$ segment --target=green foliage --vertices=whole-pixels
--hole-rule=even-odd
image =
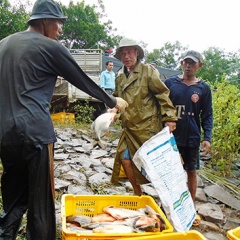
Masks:
[[[113,34],[117,31],[112,26],[112,22],[109,20],[103,21],[103,18],[106,18],[105,8],[101,0],[98,1],[98,6],[85,5],[85,1],[81,1],[75,4],[71,0],[68,7],[65,6],[60,3],[64,13],[68,18],[66,22],[63,27],[63,34],[60,39],[66,47],[71,48],[78,48],[82,49],[93,48],[100,48],[104,50],[107,48],[111,48],[117,45],[121,37],[121,36]],[[16,0],[12,7],[8,0],[0,0],[0,40],[13,33],[25,30],[28,27],[26,23],[29,18],[29,13],[25,10],[28,3],[26,1],[26,6],[20,2],[20,5]]]
[[[223,75],[230,82],[234,84],[240,88],[240,57],[238,53],[231,52],[227,52],[215,47],[211,47],[203,52],[204,60],[204,64],[202,68],[197,72],[197,76],[211,83],[217,82],[222,80]],[[155,49],[150,53],[146,57],[146,62],[151,63],[155,63],[159,66],[172,69],[180,69],[180,61],[184,52],[187,50],[187,47],[183,47],[177,40],[175,43],[166,42],[164,46],[159,49]]]
[[[232,53],[231,60],[231,61],[228,66],[229,72],[230,73],[229,76],[229,81],[234,84],[240,89],[240,57],[239,53]]]
[[[230,53],[228,53],[218,48],[212,47],[203,52],[204,58],[204,64],[202,68],[198,71],[198,76],[199,76],[203,79],[213,83],[216,81],[221,81],[222,78],[225,74],[225,78],[229,80],[237,83],[236,80],[240,81],[240,59],[237,53],[228,52]]]
[[[0,0],[0,30],[1,28],[0,35],[0,40],[4,38],[13,33],[25,30],[27,27],[26,23],[29,15],[25,12],[26,6],[24,5],[15,3],[12,7],[8,1],[9,0]]]
[[[77,48],[81,49],[94,48],[98,48],[105,49],[108,47],[112,47],[115,45],[119,38],[118,36],[114,36],[113,33],[117,30],[112,28],[112,23],[109,19],[107,22],[101,23],[100,21],[104,14],[104,7],[101,1],[98,7],[102,10],[100,15],[96,10],[97,6],[85,5],[84,1],[74,4],[72,0],[67,7],[61,4],[64,14],[69,18],[66,22],[63,27],[63,34],[60,38],[68,48]]]
[[[224,77],[213,85],[212,86],[213,107],[214,119],[213,131],[212,144],[212,157],[211,164],[214,166],[218,166],[218,168],[226,173],[231,169],[231,164],[234,160],[240,153],[240,90],[234,85],[230,83]]]
[[[93,194],[102,195],[107,195],[108,193],[106,190],[106,188],[110,185],[112,184],[108,183],[103,183],[101,184],[90,184],[91,190],[95,193]]]
[[[94,107],[90,106],[88,101],[85,101],[85,103],[82,103],[80,102],[74,106],[75,116],[76,123],[91,123],[92,121],[92,117],[94,113],[97,110]]]
[[[178,40],[174,43],[172,43],[168,42],[164,44],[164,46],[159,49],[154,49],[153,52],[148,54],[146,58],[146,62],[151,63],[155,63],[159,66],[166,68],[170,68],[174,69],[178,67],[182,55],[187,49],[187,47],[183,47]]]

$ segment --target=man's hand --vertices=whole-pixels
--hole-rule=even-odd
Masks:
[[[118,109],[120,113],[123,113],[124,112],[126,107],[128,107],[128,103],[123,99],[119,97],[116,97],[117,103],[115,107],[116,108]]]
[[[114,107],[115,108],[110,108],[106,111],[112,113],[117,113],[118,111],[118,109]]]
[[[176,122],[165,122],[165,127],[168,126],[169,128],[170,133],[174,131],[176,128]]]
[[[205,141],[202,142],[201,147],[201,151],[204,151],[203,156],[206,156],[209,152],[210,154],[211,144],[210,142],[205,140]]]
[[[111,123],[112,123],[116,122],[120,115],[121,114],[117,114],[118,110],[117,108],[113,108],[111,109],[106,110],[108,111],[106,112],[111,113],[116,114],[112,116],[114,117],[111,119]]]

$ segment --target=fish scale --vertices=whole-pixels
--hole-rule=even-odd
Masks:
[[[110,214],[110,215],[119,220],[123,219],[136,217],[139,216],[144,216],[145,214],[139,211],[126,209],[124,208],[117,208],[113,206],[108,206],[103,208],[103,212]]]

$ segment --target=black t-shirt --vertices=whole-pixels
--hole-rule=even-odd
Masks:
[[[190,147],[198,149],[200,144],[201,134],[201,126],[203,130],[203,139],[211,142],[212,132],[213,119],[212,104],[212,96],[210,88],[204,81],[200,81],[200,82],[194,85],[189,86],[183,83],[181,79],[177,76],[165,80],[164,82],[170,91],[170,98],[176,108],[177,112],[178,120],[176,124],[177,125],[176,129],[173,133],[175,137],[178,146],[185,147]]]
[[[0,43],[0,137],[0,142],[4,145],[28,143],[38,143],[47,144],[56,141],[54,130],[49,110],[49,108],[55,86],[57,76],[61,76],[75,86],[90,95],[104,102],[111,108],[116,105],[116,99],[106,93],[82,71],[67,49],[58,42],[46,37],[39,33],[24,31],[12,35],[4,39]]]

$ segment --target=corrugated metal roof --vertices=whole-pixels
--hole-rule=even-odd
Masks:
[[[122,62],[115,58],[110,56],[107,56],[103,55],[102,62],[102,70],[104,70],[106,69],[105,65],[107,61],[112,61],[114,65],[113,70],[115,73],[123,66]],[[181,74],[181,71],[177,70],[167,69],[168,68],[157,67],[158,71],[159,70],[162,81],[163,80],[167,79],[167,78]]]

